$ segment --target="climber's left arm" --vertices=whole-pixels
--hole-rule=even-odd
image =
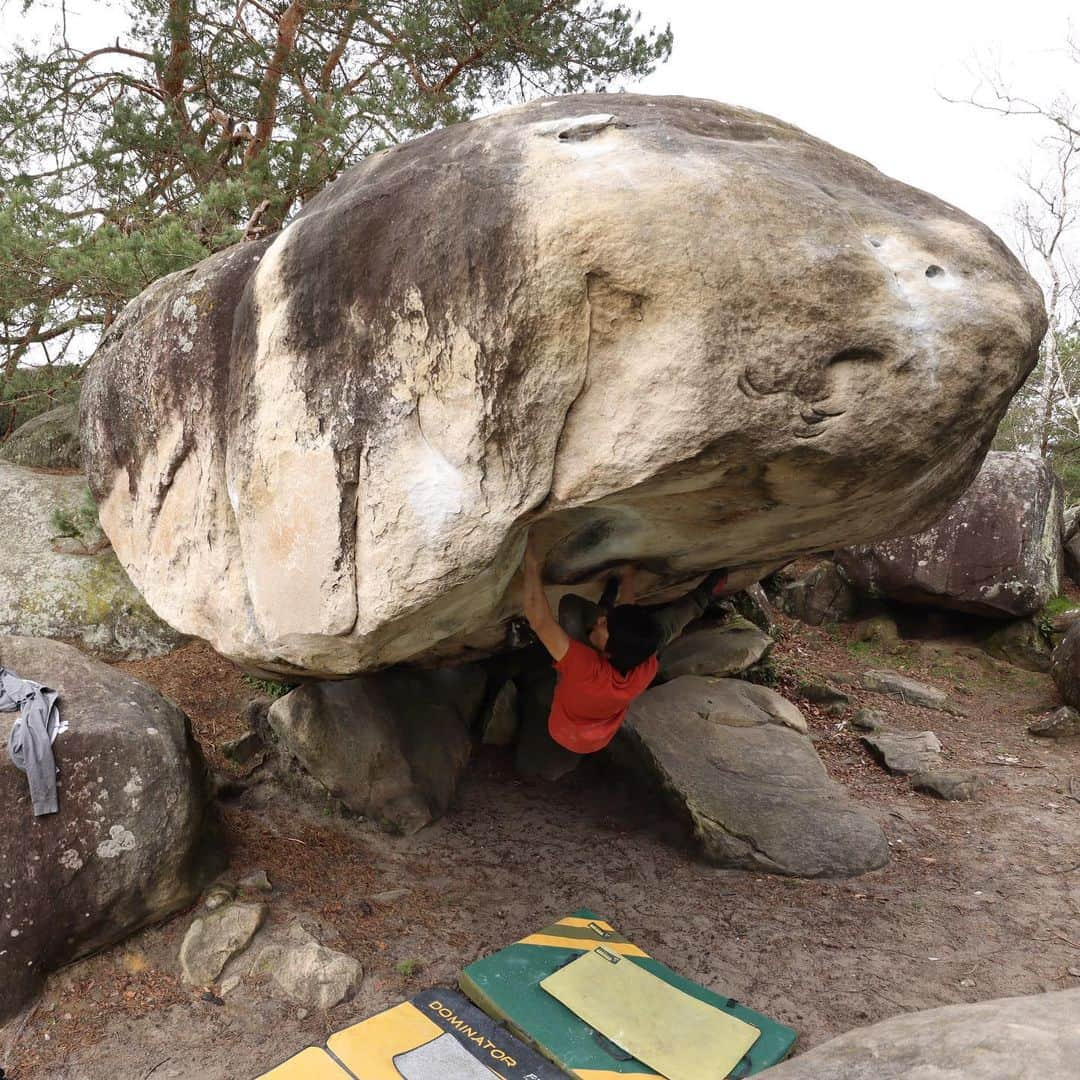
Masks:
[[[570,647],[570,638],[555,618],[544,591],[541,574],[542,560],[531,535],[526,548],[523,564],[523,603],[525,616],[532,629],[556,662],[562,660]]]

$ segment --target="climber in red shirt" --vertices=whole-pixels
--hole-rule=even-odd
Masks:
[[[541,573],[542,561],[530,536],[523,564],[525,618],[553,659],[559,676],[548,722],[549,735],[564,748],[580,755],[602,750],[615,735],[631,702],[648,688],[658,671],[657,652],[691,621],[703,614],[713,596],[721,594],[727,581],[727,570],[713,570],[694,590],[672,603],[642,607],[633,603],[633,568],[624,569],[617,591],[624,602],[615,605],[610,588],[605,590],[606,603],[596,604],[572,594],[563,597],[556,621],[544,592]]]

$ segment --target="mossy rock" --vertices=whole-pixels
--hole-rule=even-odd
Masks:
[[[17,429],[0,448],[0,460],[26,467],[71,470],[82,470],[82,457],[79,436],[79,407],[77,402],[57,407],[30,420]]]
[[[136,590],[113,551],[95,536],[78,538],[74,548],[56,533],[55,512],[83,505],[87,491],[81,476],[48,475],[0,462],[0,501],[21,509],[5,518],[0,547],[0,633],[65,640],[77,643],[100,656],[111,659],[157,655],[172,651],[184,638],[158,618]]]

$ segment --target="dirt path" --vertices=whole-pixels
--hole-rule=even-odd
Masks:
[[[275,885],[271,919],[286,921],[298,915],[327,942],[362,959],[367,977],[358,999],[327,1014],[304,1015],[247,983],[218,1005],[179,983],[175,957],[190,913],[55,975],[33,1015],[0,1031],[0,1054],[16,1035],[15,1050],[1,1060],[14,1080],[238,1079],[255,1075],[308,1043],[427,986],[453,983],[462,965],[581,905],[593,907],[644,947],[677,970],[797,1028],[802,1050],[841,1032],[902,1011],[1080,985],[1080,877],[1080,800],[1080,746],[1041,742],[1024,733],[1030,718],[1056,704],[1050,679],[998,664],[963,645],[906,645],[899,654],[879,655],[849,641],[848,630],[816,630],[784,621],[787,635],[775,652],[783,692],[792,697],[798,680],[827,673],[854,676],[869,666],[901,669],[943,687],[969,712],[964,719],[905,706],[868,693],[851,690],[852,702],[883,709],[899,729],[937,731],[950,764],[978,767],[992,778],[993,786],[971,803],[941,803],[915,793],[871,762],[847,724],[801,701],[828,770],[874,811],[889,836],[894,858],[886,869],[848,881],[805,881],[710,867],[699,862],[663,808],[598,759],[556,786],[518,781],[504,753],[482,753],[467,776],[456,808],[445,820],[411,838],[386,837],[363,822],[327,816],[266,784],[222,808],[234,875],[264,867]],[[221,763],[216,744],[239,733],[238,710],[254,690],[204,647],[194,645],[164,660],[125,666],[163,690],[187,709],[212,760]]]

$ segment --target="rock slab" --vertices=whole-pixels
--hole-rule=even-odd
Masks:
[[[711,680],[685,676],[647,691],[631,705],[624,727],[626,748],[680,810],[686,814],[705,858],[717,864],[806,877],[853,876],[886,865],[890,854],[882,829],[828,776],[806,733],[805,720],[795,707],[770,689],[736,680]]]
[[[871,669],[864,672],[861,681],[863,688],[895,699],[905,703],[935,710],[948,712],[955,711],[955,707],[951,705],[945,692],[937,688],[892,671]]]
[[[934,769],[940,762],[942,747],[936,735],[931,730],[916,733],[887,731],[878,731],[862,736],[862,742],[889,772],[899,775],[909,775]]]
[[[0,755],[0,1019],[12,1013],[36,991],[42,977],[55,968],[111,944],[193,902],[212,873],[210,799],[204,765],[183,713],[144,684],[63,644],[37,639],[0,636],[0,666],[59,690],[61,717],[69,726],[57,739],[53,749],[60,772],[59,813],[35,819],[32,815],[26,776]],[[5,743],[15,715],[1,714],[0,744]]]
[[[298,687],[275,702],[267,715],[284,760],[294,762],[310,777],[353,812],[369,817],[390,831],[412,834],[446,811],[471,753],[470,727],[483,699],[486,677],[476,666],[426,671],[399,669],[337,682],[317,682]]]
[[[1064,706],[1049,714],[1032,721],[1027,727],[1028,733],[1045,738],[1057,739],[1080,736],[1080,712],[1070,706]]]
[[[867,1027],[854,1029],[766,1071],[769,1080],[1064,1080],[1076,1076],[1080,1052],[1080,989],[943,1007],[899,1015]]]
[[[991,451],[971,486],[936,525],[924,532],[839,551],[835,557],[845,575],[863,595],[934,606],[997,618],[1017,618],[1033,615],[1060,591],[1062,576],[1062,485],[1047,462],[1024,454]]]
[[[741,673],[765,657],[773,646],[773,639],[747,619],[736,615],[721,625],[698,628],[682,634],[661,650],[658,656],[660,678],[666,681],[685,675],[724,677]]]
[[[166,622],[252,667],[326,677],[499,649],[522,601],[514,578],[531,525],[552,587],[597,590],[614,563],[647,564],[649,596],[687,583],[716,565],[745,568],[746,582],[797,556],[926,527],[948,509],[974,476],[1010,399],[1034,365],[1046,322],[1041,291],[996,235],[958,210],[775,118],[701,99],[599,94],[542,99],[436,132],[368,157],[314,197],[279,234],[233,247],[150,285],[107,329],[81,394],[84,457],[105,528],[132,579]]]
[[[910,778],[913,789],[947,801],[969,801],[987,786],[985,778],[976,772],[969,770],[931,768],[930,770],[917,772]]]

